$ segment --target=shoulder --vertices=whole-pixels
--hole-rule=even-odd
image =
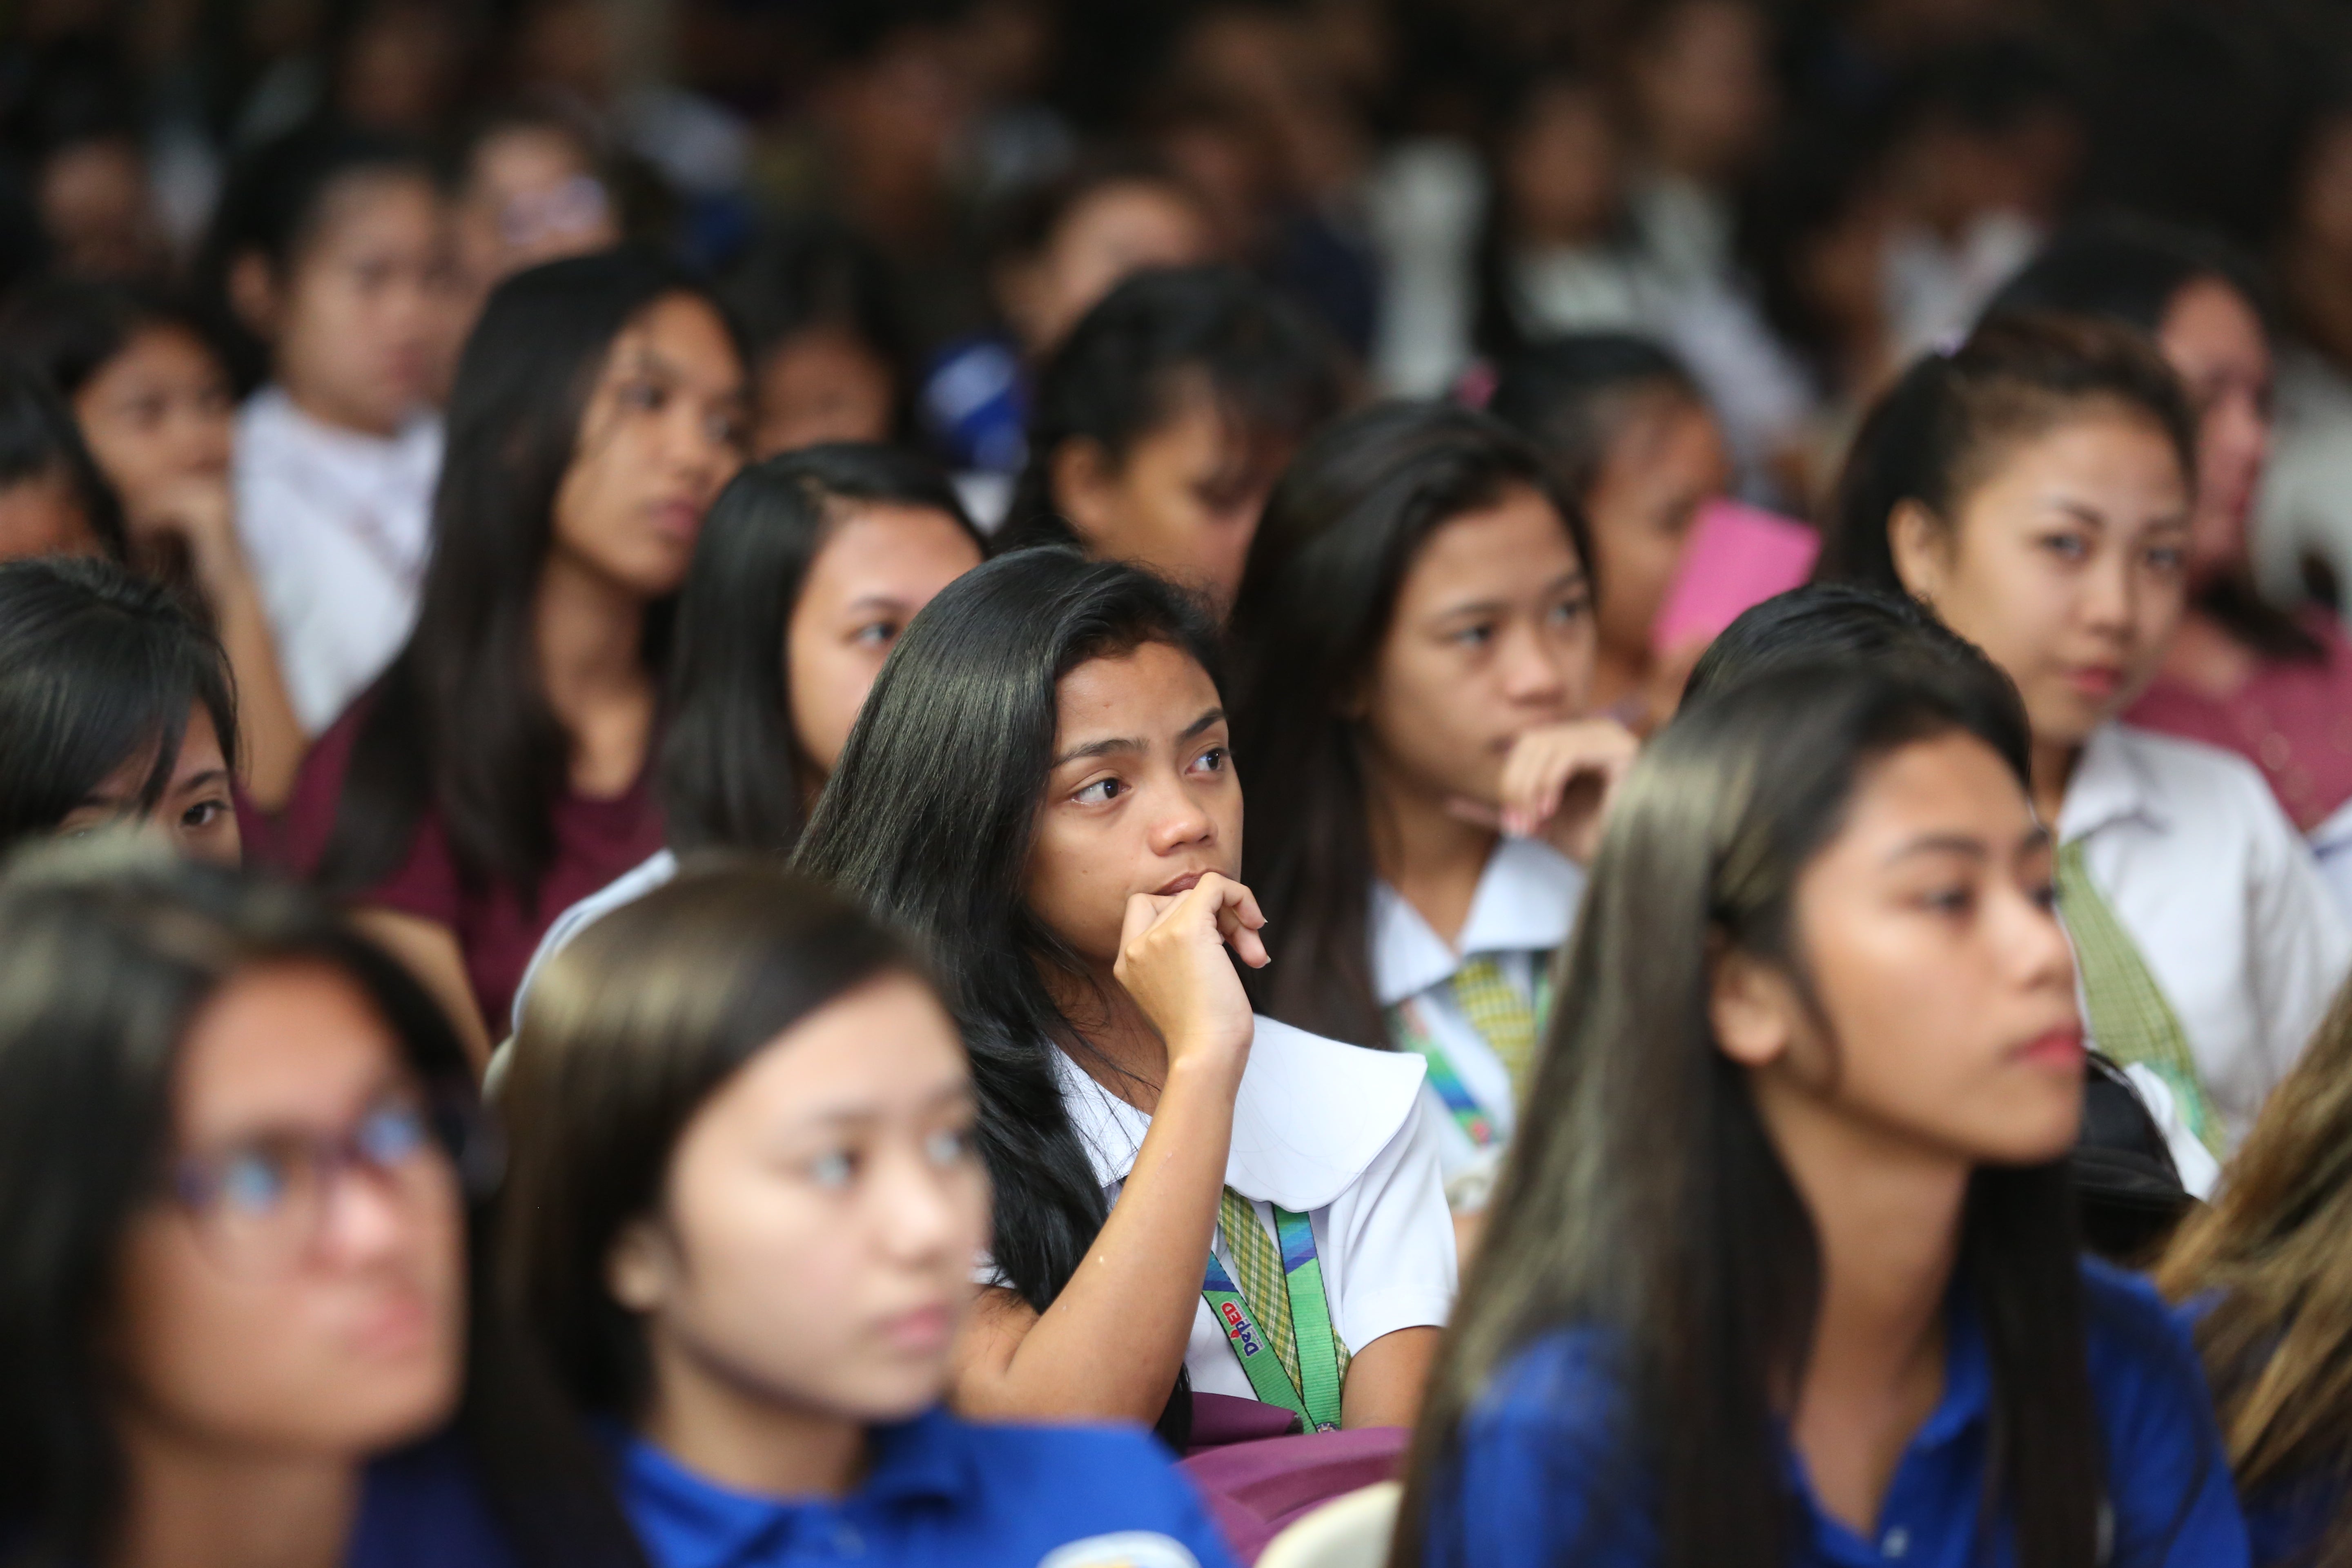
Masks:
[[[1481,1441],[1508,1443],[1538,1436],[1553,1445],[1605,1447],[1616,1436],[1626,1415],[1624,1359],[1613,1335],[1591,1326],[1564,1326],[1549,1331],[1522,1346],[1499,1366],[1470,1406],[1464,1426],[1465,1447]]]
[[[2218,805],[2250,811],[2249,822],[2284,821],[2263,778],[2252,763],[2234,752],[2203,742],[2122,723],[2110,727],[2113,744],[2134,764],[2165,805],[2191,812]]]
[[[507,1568],[517,1560],[494,1519],[461,1441],[454,1435],[443,1435],[373,1462],[365,1472],[360,1512],[344,1561],[348,1568],[396,1568],[403,1564],[428,1561],[452,1568]]]
[[[299,766],[292,791],[278,816],[280,843],[288,868],[307,874],[315,868],[331,835],[353,748],[373,704],[362,696],[314,739]]]
[[[940,1437],[958,1447],[979,1479],[980,1505],[992,1536],[1005,1542],[1023,1541],[1055,1562],[1066,1552],[1072,1568],[1106,1568],[1114,1562],[1169,1568],[1213,1567],[1225,1562],[1224,1551],[1192,1484],[1156,1439],[1139,1427],[993,1425],[941,1417]],[[1075,1549],[1099,1545],[1099,1558]]]
[[[1357,1181],[1385,1150],[1413,1129],[1424,1065],[1417,1056],[1365,1049],[1319,1037],[1260,1015],[1235,1107],[1230,1169],[1241,1191],[1301,1213],[1326,1207]]]
[[[2179,1311],[2169,1307],[2145,1279],[2086,1257],[2082,1266],[2087,1354],[2095,1394],[2112,1416],[2131,1411],[2211,1421],[2203,1372],[2188,1329],[2199,1309],[2194,1301]]]

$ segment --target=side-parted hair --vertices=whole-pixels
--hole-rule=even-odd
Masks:
[[[210,718],[232,776],[237,766],[237,717],[232,675],[220,643],[172,593],[109,563],[79,559],[45,559],[0,563],[0,848],[53,830],[119,768],[153,751],[136,801],[151,811],[170,784],[193,710],[200,706]]]
[[[987,548],[946,476],[923,457],[884,445],[837,442],[803,448],[747,467],[721,491],[704,522],[679,599],[656,780],[670,847],[681,852],[720,847],[789,854],[803,827],[803,805],[824,781],[799,742],[790,702],[787,635],[809,572],[842,516],[860,502],[935,510],[965,532],[981,554]]]
[[[27,850],[0,880],[0,1210],[11,1217],[0,1239],[0,1528],[14,1563],[68,1565],[112,1560],[125,1510],[126,1464],[116,1432],[118,1391],[105,1340],[129,1227],[163,1188],[173,1152],[174,1079],[186,1038],[206,1004],[239,974],[278,963],[323,966],[354,987],[387,1026],[432,1107],[436,1134],[475,1191],[490,1176],[467,1058],[436,1005],[405,970],[299,890],[190,863],[118,835]],[[519,1561],[536,1568],[626,1567],[640,1561],[593,1452],[555,1392],[476,1289],[457,1436]]]
[[[428,806],[437,810],[461,875],[477,885],[506,884],[529,909],[555,855],[551,807],[568,788],[571,743],[539,683],[534,633],[537,590],[552,542],[554,498],[577,453],[583,416],[615,339],[658,300],[678,294],[711,302],[707,291],[652,253],[626,247],[530,268],[497,286],[464,349],[448,412],[446,447],[433,506],[433,545],[415,630],[364,700],[372,704],[354,741],[333,827],[317,874],[321,884],[342,894],[365,890],[398,868]],[[646,625],[644,655],[657,678],[667,666],[672,601],[655,605]]]
[[[1610,449],[1640,399],[1665,397],[1705,407],[1707,402],[1692,374],[1668,349],[1650,339],[1628,332],[1599,331],[1568,334],[1534,342],[1506,359],[1486,409],[1537,444],[1555,466],[1570,495],[1585,500],[1599,479]]]
[[[1063,1104],[1051,1053],[1088,1049],[1047,988],[1044,969],[1084,978],[1084,964],[1028,910],[1024,888],[1039,812],[1054,759],[1060,679],[1088,661],[1157,642],[1182,650],[1216,679],[1215,635],[1204,611],[1179,589],[1132,565],[1089,562],[1067,549],[1035,549],[1003,556],[948,585],[911,623],[879,674],[803,840],[796,863],[908,935],[925,953],[971,1055],[980,1107],[979,1138],[994,1187],[992,1257],[1012,1289],[1042,1311],[1067,1284],[1107,1216],[1100,1188]]]
[[[1441,402],[1395,402],[1356,411],[1312,436],[1275,488],[1251,546],[1230,623],[1234,757],[1251,802],[1244,874],[1266,916],[1271,965],[1246,975],[1261,1010],[1307,1030],[1367,1047],[1387,1044],[1371,979],[1370,940],[1374,801],[1367,780],[1361,721],[1351,716],[1385,643],[1402,584],[1430,538],[1453,518],[1491,505],[1514,488],[1532,489],[1550,504],[1589,578],[1592,561],[1581,511],[1528,439],[1494,416]]]
[[[1145,270],[1123,281],[1082,318],[1040,373],[1030,424],[1027,465],[1016,484],[999,549],[1077,542],[1055,499],[1052,471],[1055,455],[1073,440],[1092,440],[1117,464],[1179,414],[1187,376],[1194,376],[1247,444],[1274,450],[1299,439],[1340,408],[1344,395],[1338,351],[1324,330],[1267,285],[1232,266]]]
[[[676,1147],[698,1110],[777,1037],[833,1001],[886,973],[921,974],[908,950],[843,900],[769,863],[745,860],[691,866],[677,879],[593,924],[556,957],[530,995],[498,1099],[508,1138],[508,1177],[500,1205],[499,1291],[508,1312],[539,1338],[560,1381],[583,1412],[635,1420],[652,1387],[642,1321],[611,1296],[606,1265],[616,1239],[631,1222],[660,1210]]]
[[[2300,1484],[2323,1484],[2334,1504],[2308,1563],[2339,1563],[2352,1552],[2352,1512],[2340,1481],[2352,1472],[2352,984],[2339,993],[2292,1074],[2270,1096],[2210,1205],[2190,1216],[2176,1235],[2157,1272],[2158,1285],[2176,1302],[2208,1301],[2192,1331],[2207,1372],[2239,1493],[2249,1500],[2291,1493]]]
[[[1836,489],[1817,577],[1904,592],[1889,538],[1890,520],[1901,502],[1916,502],[1943,528],[1957,527],[1964,503],[2010,448],[2094,412],[2120,410],[2152,423],[2177,454],[2184,480],[2194,484],[2196,430],[2177,378],[2152,345],[2132,331],[2111,323],[2056,316],[2020,315],[1990,319],[1954,352],[1925,354],[1874,406],[1855,437]]]
[[[183,331],[215,353],[208,329],[192,311],[169,297],[135,285],[68,278],[53,278],[33,284],[17,294],[0,315],[0,349],[14,353],[38,371],[62,398],[70,399],[143,332],[163,327]]]
[[[1797,1552],[1801,1522],[1775,1426],[1804,1373],[1823,1283],[1815,1226],[1760,1116],[1748,1072],[1721,1049],[1709,1018],[1710,959],[1726,947],[1751,953],[1810,989],[1795,898],[1806,869],[1841,831],[1855,793],[1874,763],[1909,744],[1959,731],[2001,745],[1936,688],[1858,668],[1790,668],[1685,708],[1642,755],[1612,812],[1562,972],[1561,994],[1479,1250],[1425,1403],[1393,1564],[1452,1563],[1445,1501],[1457,1489],[1462,1426],[1499,1373],[1535,1340],[1562,1330],[1591,1333],[1617,1385],[1618,1469],[1591,1478],[1588,1542],[1612,1539],[1637,1510],[1654,1510],[1665,1568],[1779,1568]],[[2084,1308],[2065,1165],[1978,1167],[1961,1216],[1958,1281],[1975,1296],[1992,1370],[1986,1510],[2012,1523],[2021,1568],[2063,1568],[2095,1560],[2103,1473],[2085,1356]],[[1574,1541],[1559,1542],[1556,1562],[1579,1562]]]
[[[42,371],[11,353],[0,353],[0,489],[43,479],[65,483],[95,541],[110,559],[124,560],[128,552],[128,539],[119,498],[102,475],[81,434],[73,413]]]

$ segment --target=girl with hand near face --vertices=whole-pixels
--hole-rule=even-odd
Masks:
[[[1274,1405],[1317,1428],[1406,1424],[1453,1291],[1454,1265],[1433,1149],[1416,1111],[1421,1063],[1341,1047],[1254,1013],[1234,964],[1264,965],[1263,916],[1241,873],[1243,811],[1210,630],[1191,601],[1149,574],[1055,550],[1015,552],[951,584],[914,623],[876,684],[800,848],[799,863],[923,942],[974,1057],[982,1142],[995,1184],[995,1222],[982,1300],[959,1353],[955,1401],[973,1415],[1154,1421],[1181,1447],[1193,1409],[1184,1390]]]
[[[885,1565],[1218,1568],[1228,1560],[1197,1500],[1147,1437],[1133,1432],[972,1426],[943,1409],[960,1330],[972,1308],[971,1261],[988,1241],[989,1182],[976,1144],[974,1085],[955,1026],[908,953],[838,900],[776,869],[743,864],[691,872],[601,923],[555,961],[528,1009],[499,1100],[511,1141],[502,1286],[581,1407],[604,1425],[630,1515],[655,1568],[798,1563],[811,1549]]]
[[[236,671],[249,787],[257,805],[282,805],[308,742],[280,673],[268,611],[236,531],[229,480],[235,411],[226,368],[194,320],[163,300],[118,286],[56,279],[26,290],[0,323],[0,342],[39,370],[70,407],[99,472],[119,502],[129,557],[144,572],[193,588],[208,612]]]
[[[15,868],[0,892],[0,1195],[9,1215],[0,1310],[0,1536],[22,1560],[140,1568],[383,1568],[427,1562],[460,1568],[625,1568],[635,1556],[590,1450],[492,1316],[468,1310],[466,1194],[472,1097],[467,1059],[432,1003],[402,970],[303,898],[113,842],[47,849]]]
[[[1459,1215],[1476,1213],[1510,1133],[1548,1003],[1549,955],[1568,939],[1606,793],[1634,755],[1634,738],[1615,721],[1585,717],[1595,660],[1592,571],[1580,514],[1533,447],[1493,417],[1442,404],[1393,404],[1349,416],[1310,440],[1276,490],[1252,550],[1234,617],[1236,750],[1260,782],[1245,875],[1265,911],[1272,964],[1251,980],[1267,1013],[1329,1037],[1417,1054],[1429,1065],[1423,1106]]]
[[[2067,939],[2053,915],[2053,845],[1996,733],[1934,684],[1840,665],[1780,670],[1686,709],[1634,766],[1609,824],[1562,980],[1563,998],[1420,1433],[1394,1563],[1769,1567],[1852,1563],[2242,1565],[2246,1544],[2194,1356],[2147,1285],[2078,1256],[2063,1160],[2081,1118],[2084,1057]]]
[[[504,1019],[525,964],[554,916],[659,849],[663,826],[649,779],[672,612],[706,510],[740,465],[746,419],[744,367],[726,321],[707,295],[648,255],[617,250],[530,268],[495,289],[458,372],[436,517],[436,540],[415,632],[383,677],[312,749],[288,814],[286,853],[362,912],[369,930],[415,966],[485,1057],[488,1019]]]
[[[549,929],[515,993],[515,1023],[541,965],[589,924],[675,877],[681,857],[720,848],[788,856],[842,751],[862,702],[907,624],[949,582],[980,564],[984,548],[948,479],[924,458],[887,447],[848,443],[812,447],[746,467],[712,504],[681,595],[655,784],[666,816],[667,847],[563,913]]]
[[[446,200],[423,154],[357,132],[319,130],[298,132],[253,154],[225,190],[205,264],[224,320],[245,333],[245,375],[263,383],[237,414],[233,471],[236,530],[256,573],[276,637],[279,665],[300,724],[312,735],[323,731],[397,653],[415,619],[429,548],[434,487],[443,454],[443,425],[429,404],[446,362],[450,310]]]
[[[2045,317],[1996,318],[1953,353],[1921,360],[1871,413],[1850,457],[1821,574],[1914,595],[2015,680],[2033,731],[2033,805],[2057,836],[2062,908],[2080,953],[2086,1021],[2098,1048],[2123,1064],[2145,1064],[2167,1082],[2199,1136],[2218,1154],[2234,1143],[2295,1058],[2352,957],[2352,942],[2301,840],[2252,767],[2226,752],[2117,722],[2158,671],[2185,608],[2194,560],[2195,436],[2174,376],[2150,348],[2119,327]]]
[[[109,825],[136,824],[189,858],[234,867],[242,858],[241,833],[233,794],[240,758],[236,690],[222,647],[168,591],[105,561],[48,559],[0,563],[0,851],[43,835],[78,836]]]

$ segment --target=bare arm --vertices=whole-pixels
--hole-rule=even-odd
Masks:
[[[402,963],[443,1008],[466,1049],[477,1076],[487,1068],[492,1043],[473,993],[457,937],[447,926],[421,917],[378,907],[365,907],[352,911],[353,926]]]
[[[1412,1426],[1417,1420],[1423,1390],[1441,1342],[1440,1329],[1423,1326],[1398,1330],[1384,1335],[1353,1355],[1342,1392],[1341,1424],[1344,1428],[1380,1426]]]
[[[958,1409],[979,1417],[1156,1420],[1185,1356],[1223,1184],[1234,1101],[1255,1022],[1224,949],[1229,940],[1245,960],[1265,961],[1255,930],[1264,921],[1245,888],[1213,876],[1188,892],[1166,900],[1139,895],[1131,904],[1117,975],[1166,1038],[1171,1062],[1149,1130],[1114,1210],[1070,1281],[1043,1315],[1006,1290],[990,1290],[961,1347],[954,1388]]]

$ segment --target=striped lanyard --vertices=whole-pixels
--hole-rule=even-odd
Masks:
[[[1280,1246],[1277,1258],[1252,1205],[1227,1188],[1221,1206],[1221,1225],[1248,1289],[1237,1286],[1213,1252],[1207,1262],[1202,1294],[1259,1401],[1299,1415],[1307,1431],[1326,1432],[1338,1429],[1348,1355],[1333,1331],[1320,1265],[1308,1216],[1276,1206],[1274,1211]],[[1253,1268],[1252,1253],[1265,1255]]]
[[[1427,1067],[1427,1081],[1473,1146],[1483,1149],[1496,1142],[1498,1136],[1493,1118],[1470,1092],[1423,1016],[1417,998],[1407,998],[1386,1010],[1391,1043],[1422,1057]],[[1538,1032],[1548,1021],[1551,990],[1549,953],[1538,954],[1532,1007]]]

